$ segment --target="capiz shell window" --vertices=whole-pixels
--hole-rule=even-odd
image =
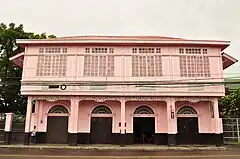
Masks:
[[[36,75],[39,76],[66,76],[66,71],[67,55],[64,53],[67,53],[67,48],[39,48],[39,53],[43,55],[38,55],[37,68]]]
[[[195,48],[185,48],[187,49],[180,48],[179,51],[179,56],[180,72],[180,76],[183,77],[210,77],[210,68],[209,57],[207,54],[207,49]],[[190,54],[192,55],[189,55]]]

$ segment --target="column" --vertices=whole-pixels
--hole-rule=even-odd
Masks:
[[[6,144],[10,144],[11,135],[12,127],[13,113],[5,113],[6,116],[5,121],[4,137],[4,143]]]
[[[126,103],[125,99],[121,99],[120,101],[121,105],[121,121],[120,136],[121,134],[120,140],[121,140],[120,142],[121,146],[124,146],[125,144],[126,127],[125,122],[126,124],[126,118],[125,120],[126,115],[125,108],[125,101]]]
[[[222,128],[222,123],[220,118],[219,117],[218,101],[218,98],[214,98],[213,103],[214,120],[215,132],[215,140],[216,146],[220,146],[223,145],[223,133],[221,132]]]
[[[70,119],[69,125],[69,129],[68,127],[69,133],[69,145],[74,146],[78,145],[77,144],[78,136],[78,124],[79,108],[79,101],[77,97],[73,97],[71,100],[71,107],[70,116],[69,121]]]
[[[177,120],[175,110],[175,99],[169,98],[167,101],[167,113],[168,129],[168,144],[169,146],[176,145],[176,141],[177,127]]]
[[[32,108],[32,102],[33,100],[31,96],[29,96],[28,99],[27,105],[27,109],[25,123],[25,131],[24,144],[27,145],[29,144],[29,139],[31,130],[30,129],[31,124]]]

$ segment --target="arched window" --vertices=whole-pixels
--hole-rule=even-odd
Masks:
[[[112,114],[112,110],[111,112],[110,108],[106,107],[108,106],[101,105],[96,107],[92,110],[92,114]]]
[[[154,112],[150,107],[146,106],[139,106],[139,107],[135,109],[134,114],[154,114]]]
[[[68,112],[67,108],[61,105],[58,105],[54,106],[50,109],[48,113],[68,113]]]
[[[192,107],[188,106],[184,106],[182,107],[178,110],[177,114],[197,114],[197,111]]]

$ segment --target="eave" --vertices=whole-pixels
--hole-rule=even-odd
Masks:
[[[24,54],[24,52],[22,52],[8,59],[11,61],[16,65],[21,68],[23,68]]]
[[[238,60],[227,54],[223,52],[222,55],[222,59],[223,69],[225,69],[229,67],[235,63],[239,61]]]
[[[106,39],[108,38],[102,39],[91,38],[85,39],[87,38],[77,39],[65,39],[57,38],[55,39],[18,39],[16,40],[17,44],[24,45],[22,46],[31,45],[41,45],[45,44],[50,45],[78,45],[95,45],[93,44],[99,45],[97,44],[106,45],[148,45],[146,46],[153,45],[157,45],[161,46],[166,45],[174,45],[179,46],[183,45],[194,46],[202,46],[217,47],[221,48],[222,51],[230,45],[230,41],[225,41],[205,40],[195,40],[175,39],[166,39],[168,40],[163,39],[159,40],[160,39],[141,39],[143,38],[135,39],[128,38],[122,39],[116,39],[118,38],[112,39]]]

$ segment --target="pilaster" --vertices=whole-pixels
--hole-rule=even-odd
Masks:
[[[27,145],[29,144],[29,136],[30,132],[31,120],[32,114],[31,116],[32,112],[32,102],[33,100],[31,96],[28,97],[27,108],[26,116],[25,127],[25,135],[24,144]]]

